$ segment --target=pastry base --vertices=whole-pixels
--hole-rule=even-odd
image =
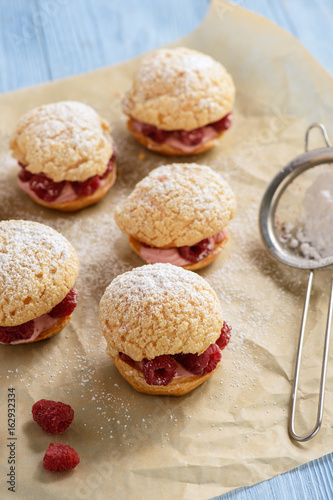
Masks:
[[[220,363],[217,366],[213,371],[203,376],[181,377],[174,378],[167,386],[159,386],[147,384],[141,371],[135,367],[130,366],[130,365],[122,360],[118,354],[117,357],[111,357],[118,370],[125,380],[135,389],[139,392],[152,395],[179,396],[183,396],[205,382],[219,367]]]
[[[34,342],[46,339],[51,337],[60,332],[66,325],[69,321],[72,315],[70,315],[63,318],[59,318],[57,322],[51,327],[41,332],[39,336],[33,341],[31,342]]]
[[[128,128],[138,142],[149,150],[153,151],[157,153],[169,156],[189,156],[199,154],[204,152],[210,149],[216,145],[218,140],[224,133],[224,131],[220,132],[218,136],[200,146],[192,152],[185,152],[179,149],[178,149],[167,143],[163,143],[161,144],[157,143],[148,137],[141,133],[136,130],[133,125],[133,119],[129,118],[127,125]]]
[[[196,263],[192,263],[181,267],[186,270],[190,270],[192,271],[201,269],[207,266],[213,262],[219,255],[228,241],[228,236],[226,236],[224,240],[220,243],[216,244],[213,250],[207,257],[200,261]],[[148,262],[144,260],[140,254],[141,244],[140,242],[131,236],[129,236],[129,241],[130,245],[134,251],[134,252],[138,254],[141,259],[148,264]]]
[[[51,327],[41,332],[38,337],[33,340],[31,340],[27,339],[27,341],[20,344],[4,344],[7,345],[21,345],[28,344],[40,341],[51,337],[55,335],[61,331],[66,325],[70,319],[72,315],[70,315],[63,318],[59,318],[55,324]]]
[[[60,203],[49,203],[37,197],[32,196],[28,195],[37,203],[45,207],[65,212],[72,212],[80,210],[86,207],[94,204],[98,202],[105,196],[108,191],[113,185],[116,179],[116,168],[115,163],[113,169],[106,178],[106,183],[102,187],[98,188],[95,192],[90,195],[81,197],[71,201]]]

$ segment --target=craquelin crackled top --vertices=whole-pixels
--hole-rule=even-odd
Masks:
[[[155,169],[146,177],[138,183],[133,191],[121,206],[117,207],[115,213],[115,219],[118,225],[123,232],[132,236],[139,241],[155,247],[177,247],[186,245],[190,246],[221,231],[235,214],[235,197],[228,183],[209,167],[193,163],[191,164],[174,164],[162,166]]]
[[[100,325],[108,345],[108,351],[111,356],[117,356],[119,351],[125,353],[135,360],[140,361],[144,358],[151,359],[161,354],[192,353],[202,353],[220,336],[223,320],[220,303],[213,289],[204,279],[195,273],[170,264],[153,264],[136,268],[115,278],[107,288],[100,302]]]
[[[26,165],[27,170],[34,174],[43,172],[46,176],[57,182],[66,181],[83,181],[94,175],[100,175],[104,173],[108,162],[113,152],[112,140],[108,123],[103,119],[88,105],[74,101],[62,101],[57,103],[47,104],[33,109],[21,117],[13,134],[10,141],[10,146],[16,159]]]
[[[76,252],[66,238],[52,228],[40,223],[20,220],[0,221],[0,326],[16,326],[47,313],[65,297],[74,284],[78,274],[79,262]]]
[[[150,124],[165,130],[191,130],[219,120],[231,111],[235,97],[235,88],[232,78],[221,64],[206,54],[190,49],[180,47],[175,49],[160,49],[144,57],[135,75],[132,88],[127,94],[123,101],[123,108],[124,112],[139,121]]]

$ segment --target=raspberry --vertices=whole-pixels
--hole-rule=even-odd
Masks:
[[[178,251],[181,256],[182,257],[187,260],[195,263],[199,262],[205,258],[211,253],[214,248],[214,242],[213,238],[208,238],[203,240],[202,240],[195,245],[191,246],[186,246],[178,247]]]
[[[158,143],[162,143],[166,140],[169,135],[170,132],[160,129],[152,125],[147,124],[143,123],[142,126],[142,131],[143,135],[150,137],[153,140]]]
[[[68,445],[55,443],[51,443],[45,453],[43,460],[43,465],[46,470],[51,471],[64,471],[68,470],[73,469],[79,464],[80,460],[78,453],[74,449]]]
[[[232,113],[229,113],[220,120],[211,124],[215,129],[216,131],[221,132],[225,130],[229,129],[232,123]]]
[[[200,128],[194,129],[189,131],[183,130],[181,130],[177,131],[177,135],[180,141],[184,143],[185,145],[189,145],[190,146],[199,144],[202,140],[204,135],[204,131],[202,127]]]
[[[57,402],[50,400],[41,399],[34,404],[32,408],[32,414],[33,418],[43,430],[54,435],[65,432],[72,422],[74,418],[74,410],[68,405],[61,402]]]
[[[146,382],[150,385],[166,386],[171,382],[175,375],[177,370],[177,365],[175,361],[171,356],[167,355],[158,356],[151,360],[145,359],[143,361],[143,374]]]
[[[23,182],[29,182],[30,180],[33,176],[33,174],[27,170],[26,169],[26,165],[20,163],[21,169],[18,175],[19,179]]]
[[[78,296],[76,288],[72,288],[63,300],[58,304],[48,313],[51,317],[56,318],[60,318],[68,316],[72,313],[75,308],[77,304],[77,296]]]
[[[224,321],[223,324],[223,326],[221,330],[221,334],[216,343],[222,351],[226,346],[227,346],[230,340],[232,327],[230,326]]]
[[[77,195],[81,197],[86,196],[88,196],[94,193],[98,188],[100,184],[100,177],[97,175],[95,175],[82,182],[77,181],[73,182],[72,181],[72,186]]]
[[[9,344],[13,341],[17,340],[21,340],[23,339],[27,340],[33,335],[34,329],[34,320],[29,321],[24,323],[20,325],[7,327],[0,327],[0,342],[4,343]]]
[[[103,174],[98,176],[100,180],[101,180],[105,179],[108,175],[113,169],[114,167],[114,163],[116,156],[116,155],[114,152],[113,154],[109,161],[107,165],[107,167],[104,173]]]
[[[150,136],[152,140],[158,143],[163,143],[168,137],[170,132],[159,129],[155,129],[157,130]]]
[[[148,136],[154,132],[154,131],[158,129],[154,126],[146,123],[141,123],[141,128],[142,134]]]
[[[135,362],[132,358],[125,354],[121,352],[119,352],[119,355],[122,360],[131,366],[134,366]]]
[[[65,181],[59,182],[55,182],[51,179],[49,179],[44,173],[40,173],[32,176],[30,180],[29,185],[32,191],[41,199],[47,202],[51,202],[55,200],[60,194],[64,188],[66,183]]]
[[[175,355],[176,361],[181,364],[184,368],[193,373],[197,375],[204,375],[214,370],[220,361],[222,357],[221,352],[219,348],[216,344],[211,344],[201,355],[188,353],[189,354],[179,354]]]

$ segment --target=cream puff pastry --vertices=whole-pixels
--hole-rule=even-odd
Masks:
[[[162,166],[155,169],[146,177],[138,183],[133,191],[121,206],[117,207],[115,211],[115,220],[120,229],[129,236],[129,242],[133,250],[147,263],[170,263],[191,270],[201,269],[214,261],[221,252],[228,241],[227,225],[234,215],[235,211],[235,198],[233,192],[228,183],[208,166],[199,165],[194,164],[174,164]]]
[[[31,197],[34,201],[43,206],[66,212],[79,210],[95,203],[102,199],[114,183],[116,178],[115,151],[108,123],[103,119],[90,107],[80,102],[70,101],[64,101],[41,106],[30,111],[20,119],[10,141],[13,157],[17,159],[21,168],[18,177],[19,187]]]
[[[226,70],[220,63],[209,56],[195,50],[180,47],[173,49],[160,49],[155,51],[143,58],[135,74],[132,87],[123,100],[123,111],[128,117],[128,127],[137,141],[150,150],[167,155],[187,155],[201,153],[211,148],[216,144],[219,137],[232,125],[232,110],[235,97],[235,88],[232,78]]]
[[[115,278],[107,288],[100,302],[100,325],[107,343],[107,351],[120,373],[137,391],[149,394],[180,396],[189,392],[207,380],[217,369],[220,364],[222,356],[221,351],[229,342],[231,328],[225,323],[219,301],[214,291],[204,279],[196,274],[170,264],[155,264],[136,268]]]
[[[78,275],[79,263],[78,257],[74,249],[66,238],[50,227],[39,223],[20,220],[0,221],[0,344],[18,344],[35,342],[52,336],[62,330],[69,320],[77,302],[77,293],[74,285]]]

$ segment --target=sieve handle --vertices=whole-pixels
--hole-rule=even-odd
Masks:
[[[321,131],[322,135],[327,147],[331,147],[331,146],[327,133],[325,126],[322,124],[317,122],[313,122],[308,128],[306,132],[305,139],[305,152],[309,152],[309,138],[310,132],[315,128],[317,128]]]
[[[329,344],[332,320],[333,306],[333,274],[332,277],[331,288],[329,305],[326,328],[323,356],[319,393],[317,416],[316,422],[314,427],[308,434],[301,436],[295,432],[295,412],[298,388],[299,375],[304,337],[304,335],[308,312],[311,293],[314,271],[311,269],[309,276],[300,332],[296,362],[294,379],[291,402],[291,410],[289,424],[289,435],[295,440],[302,442],[309,440],[316,435],[320,428],[322,423],[324,400],[325,384],[326,378]]]

